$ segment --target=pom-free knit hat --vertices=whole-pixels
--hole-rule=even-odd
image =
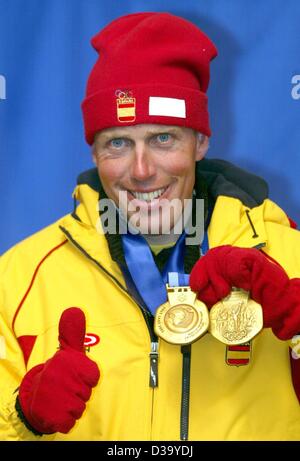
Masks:
[[[135,125],[145,123],[183,126],[192,128],[210,137],[209,119],[206,93],[209,82],[209,63],[217,54],[217,50],[213,43],[198,27],[186,20],[168,13],[138,13],[121,17],[113,21],[95,36],[90,42],[100,55],[90,74],[87,85],[86,96],[82,104],[86,140],[89,144],[93,143],[96,132],[106,128]]]

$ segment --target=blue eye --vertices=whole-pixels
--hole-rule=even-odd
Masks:
[[[170,139],[170,134],[166,133],[162,133],[157,136],[159,142],[161,143],[165,143],[169,141]]]
[[[114,148],[120,148],[124,146],[124,139],[120,138],[115,138],[110,141],[111,146]]]

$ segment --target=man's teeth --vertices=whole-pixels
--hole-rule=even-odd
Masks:
[[[149,202],[156,198],[157,198],[163,194],[165,192],[166,188],[162,188],[148,193],[144,193],[131,191],[132,195],[139,200],[141,200]]]

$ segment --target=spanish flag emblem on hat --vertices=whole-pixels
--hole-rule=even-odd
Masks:
[[[120,90],[119,89],[116,93],[117,99],[116,98],[117,106],[117,113],[118,121],[121,122],[134,122],[136,118],[136,99],[132,97],[132,96],[131,92],[124,91]]]

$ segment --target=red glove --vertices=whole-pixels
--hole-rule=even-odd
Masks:
[[[192,290],[198,292],[198,296],[209,308],[229,294],[232,287],[238,287],[250,292],[250,297],[263,306],[264,327],[271,327],[275,335],[282,340],[290,339],[300,331],[300,278],[289,279],[282,267],[271,261],[257,249],[240,248],[226,245],[213,248],[194,265],[190,277],[190,285]]]
[[[75,423],[81,416],[91,395],[92,389],[98,382],[100,375],[98,365],[85,355],[84,349],[85,327],[85,317],[80,308],[69,308],[63,312],[59,325],[59,334],[60,350],[50,359],[43,364],[38,365],[31,369],[24,377],[19,390],[19,403],[26,420],[36,431],[46,434],[57,432],[68,433]]]

